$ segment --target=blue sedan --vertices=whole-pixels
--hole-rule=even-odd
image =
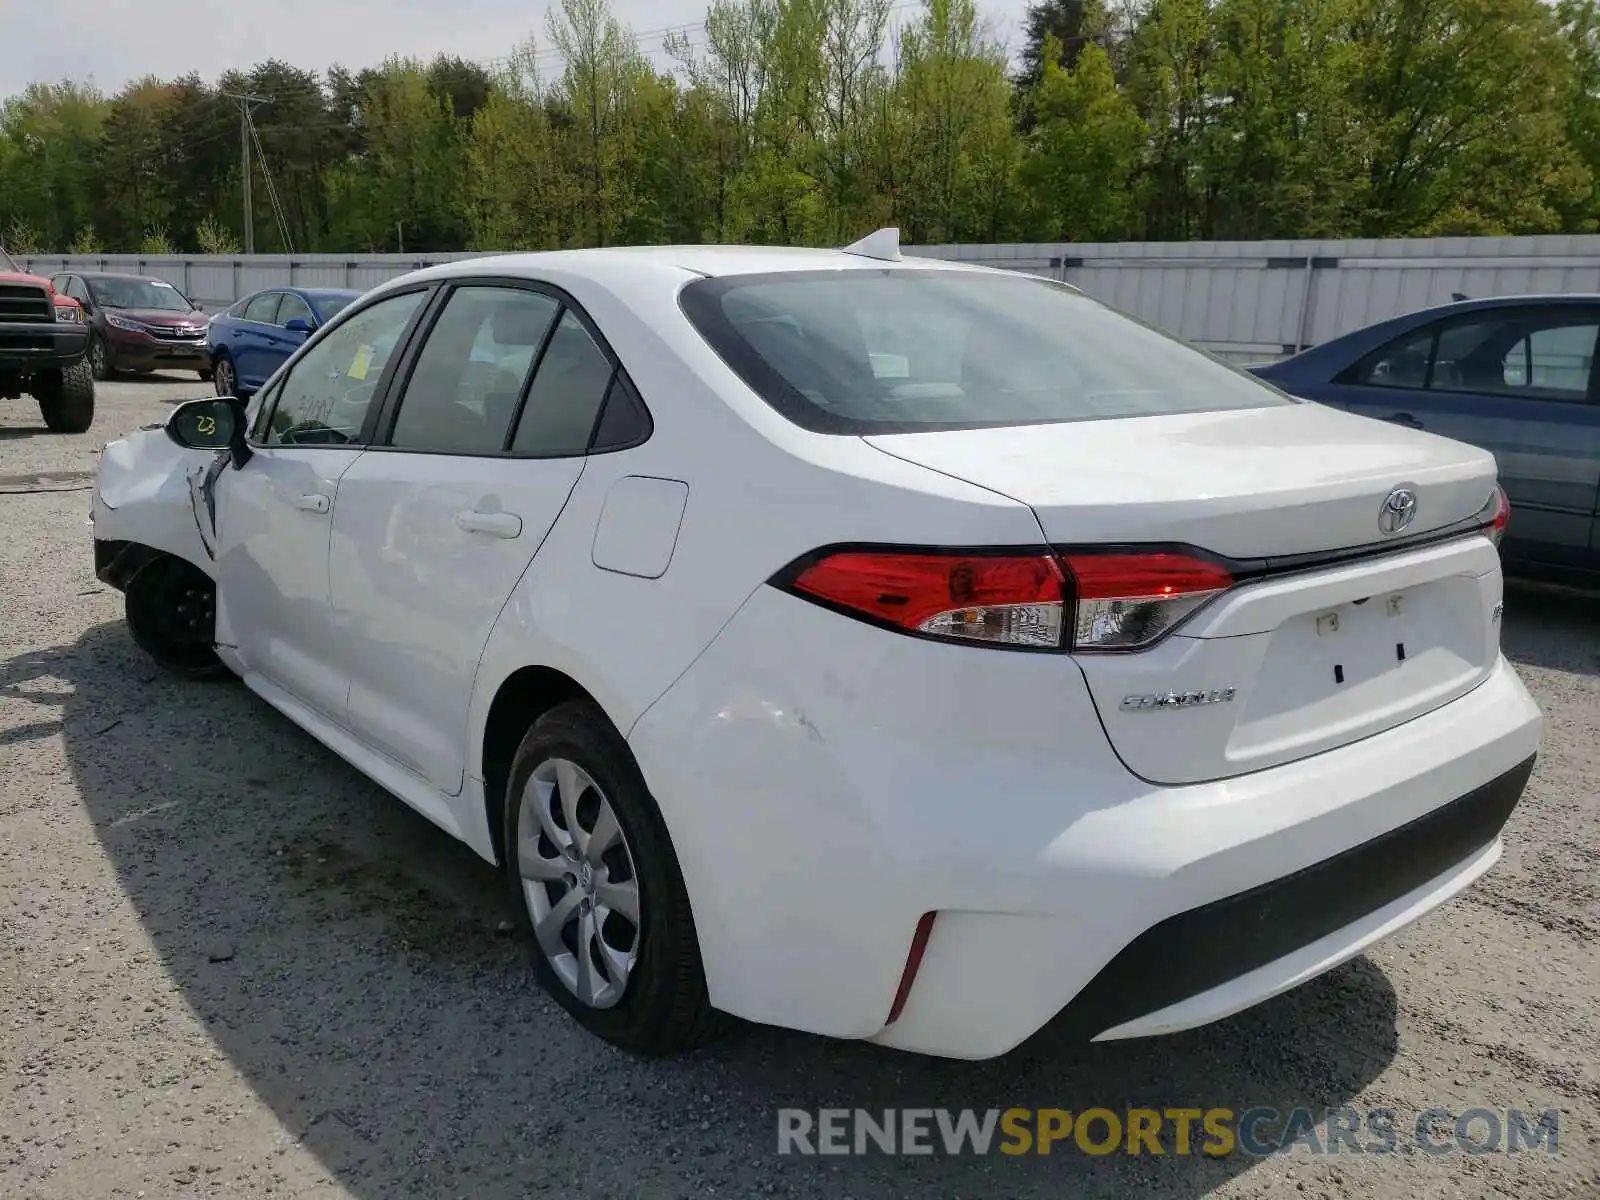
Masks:
[[[1513,511],[1502,550],[1508,572],[1584,586],[1600,585],[1600,375],[1595,348],[1600,331],[1600,295],[1550,295],[1471,300],[1420,311],[1353,332],[1279,362],[1249,369],[1292,395],[1480,446],[1493,452]]]
[[[357,290],[339,289],[281,288],[261,290],[243,298],[210,321],[208,345],[216,394],[248,398],[318,328],[362,293]]]

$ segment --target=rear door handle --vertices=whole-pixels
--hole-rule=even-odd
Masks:
[[[459,528],[466,532],[483,534],[505,539],[512,539],[518,537],[522,530],[521,518],[514,514],[501,512],[487,513],[472,510],[465,510],[455,514],[455,522]]]
[[[313,493],[298,496],[294,502],[296,508],[306,511],[321,514],[329,513],[331,505],[329,498],[322,494]]]
[[[1392,423],[1409,428],[1420,430],[1426,429],[1424,424],[1408,413],[1395,413],[1383,419]]]

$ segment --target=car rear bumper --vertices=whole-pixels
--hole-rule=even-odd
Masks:
[[[77,322],[0,322],[0,372],[19,369],[30,370],[43,367],[56,368],[68,366],[82,358],[88,346],[88,329]]]
[[[713,1003],[746,1018],[949,1056],[983,1058],[1005,1052],[1059,1015],[1088,1039],[1168,1032],[1220,1018],[1303,982],[1449,899],[1490,866],[1538,745],[1542,718],[1504,659],[1477,689],[1398,728],[1292,763],[1213,783],[1161,788],[1133,777],[1110,751],[1077,667],[1068,659],[943,645],[888,634],[764,588],[629,735],[674,839],[692,901]],[[923,914],[937,914],[899,1019],[887,1022]]]

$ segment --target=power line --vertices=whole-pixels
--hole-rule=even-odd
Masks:
[[[277,227],[285,249],[290,255],[294,252],[285,211],[279,200],[269,166],[254,121],[250,118],[250,134],[260,160],[269,200],[272,207]]]

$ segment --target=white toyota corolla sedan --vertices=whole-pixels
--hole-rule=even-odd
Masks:
[[[225,398],[180,405],[165,425],[106,446],[92,509],[98,574],[124,591],[131,635],[163,665],[189,673],[226,668],[303,729],[506,872],[545,987],[592,1032],[637,1052],[670,1052],[705,1037],[721,1014],[942,1055],[996,1056],[1056,1018],[1094,1040],[1167,1033],[1224,1017],[1318,975],[1458,894],[1491,867],[1534,760],[1542,718],[1498,648],[1503,586],[1496,545],[1509,514],[1487,452],[1292,398],[1063,286],[1043,279],[900,256],[892,230],[843,251],[708,247],[597,250],[470,259],[412,274],[376,288],[317,333],[244,408]]]

